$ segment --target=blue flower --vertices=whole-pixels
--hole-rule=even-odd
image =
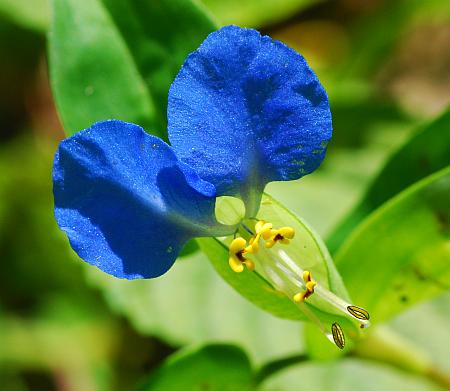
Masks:
[[[321,163],[332,132],[329,105],[325,91],[303,57],[285,45],[251,29],[227,26],[209,35],[200,47],[188,56],[169,91],[168,122],[169,146],[161,140],[144,132],[139,126],[115,120],[101,122],[61,142],[55,157],[53,173],[56,221],[69,238],[72,247],[83,260],[116,277],[132,279],[158,277],[170,268],[185,243],[194,237],[232,235],[237,227],[218,224],[214,214],[216,196],[228,195],[242,198],[246,207],[246,217],[256,216],[264,186],[271,181],[297,179],[315,170]]]

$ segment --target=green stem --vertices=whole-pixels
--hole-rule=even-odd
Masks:
[[[450,390],[450,377],[439,369],[428,356],[427,354],[422,352],[399,336],[388,329],[380,326],[365,339],[361,340],[349,354],[348,356],[371,361],[379,362],[386,365],[390,365],[406,372],[424,377],[430,381],[446,390]]]
[[[340,356],[341,359],[348,358],[356,358],[369,361],[376,362],[391,366],[411,374],[421,376],[446,390],[450,390],[450,379],[449,375],[441,371],[432,361],[427,355],[423,353],[396,334],[386,328],[378,327],[366,338],[361,340],[355,345],[354,349],[344,356]],[[296,364],[315,361],[306,354],[300,354],[268,362],[258,370],[255,376],[255,385],[259,385],[269,377],[278,372]]]

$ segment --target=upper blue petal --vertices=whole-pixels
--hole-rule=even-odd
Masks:
[[[170,268],[185,242],[193,237],[208,235],[210,229],[218,225],[214,217],[215,189],[213,185],[200,179],[194,171],[179,161],[169,146],[159,139],[146,133],[139,126],[118,121],[104,121],[96,124],[61,143],[55,157],[53,173],[56,220],[61,228],[66,232],[73,248],[85,261],[116,277],[129,279],[155,277],[161,275]]]
[[[201,177],[216,186],[218,195],[245,195],[252,186],[260,192],[269,181],[297,179],[315,170],[323,160],[327,144],[332,134],[331,116],[328,99],[325,90],[302,56],[282,43],[260,35],[256,30],[227,26],[209,35],[200,47],[187,58],[170,89],[168,108],[169,139],[177,155],[196,170]]]

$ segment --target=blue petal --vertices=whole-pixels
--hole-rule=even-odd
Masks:
[[[297,179],[315,170],[324,158],[326,146],[332,135],[331,115],[326,92],[302,56],[282,43],[260,35],[256,30],[227,26],[209,35],[200,47],[188,57],[170,88],[168,110],[169,139],[177,155],[185,162],[194,168],[201,177],[216,186],[219,195],[240,195],[244,198],[253,189],[260,192],[269,181]]]
[[[169,269],[186,241],[193,237],[214,234],[214,229],[220,229],[214,217],[215,191],[214,186],[200,179],[194,171],[178,160],[170,147],[158,138],[148,135],[139,126],[118,121],[107,121],[98,123],[62,142],[55,157],[53,173],[56,221],[67,234],[72,247],[85,261],[116,277],[129,279],[157,277]]]

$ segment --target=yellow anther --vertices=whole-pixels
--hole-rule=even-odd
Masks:
[[[244,268],[244,264],[239,260],[232,256],[230,256],[229,259],[229,265],[234,272],[239,273],[243,272]]]
[[[312,277],[311,278],[311,273],[308,271],[304,271],[302,276],[304,281],[306,282],[311,281]]]
[[[241,237],[237,237],[239,238],[235,238],[231,243],[229,247],[229,252],[234,254],[239,252],[245,249],[247,243],[245,239]]]
[[[345,336],[341,327],[338,323],[336,323],[336,322],[332,324],[332,336],[335,343],[341,350],[345,347]]]
[[[259,249],[259,235],[254,236],[256,237],[251,237],[249,241],[249,245],[246,247],[245,251],[249,253],[257,253]]]
[[[245,252],[250,253],[257,253],[259,249],[259,240],[261,236],[272,229],[272,224],[264,222],[266,221],[261,220],[255,224],[255,235],[249,239],[249,246],[246,247]]]
[[[255,252],[255,250],[251,243],[249,242],[250,243],[249,245],[245,247],[244,252],[245,253],[255,253],[257,252],[257,248]]]
[[[264,240],[268,240],[275,235],[272,233],[277,230],[269,229],[271,230],[265,230],[267,231],[263,232],[261,236],[262,236]]]
[[[255,265],[253,261],[249,259],[246,259],[246,261],[244,263],[247,268],[249,271],[253,271],[255,269]]]
[[[314,293],[314,289],[316,285],[316,281],[312,279],[312,274],[308,271],[304,271],[302,275],[304,282],[305,282],[306,290],[305,292],[301,292],[294,295],[293,300],[298,303],[303,301],[313,294]]]
[[[256,234],[260,234],[261,235],[271,231],[273,226],[272,225],[271,223],[267,223],[263,220],[259,220],[255,225],[255,230]]]
[[[297,303],[303,302],[305,298],[306,292],[302,292],[295,294],[293,297],[293,301]]]
[[[293,239],[295,235],[295,230],[291,227],[283,227],[279,229],[271,229],[270,231],[266,231],[263,237],[266,241],[266,248],[272,248],[277,242],[281,242],[283,244],[289,244],[291,239]]]
[[[280,235],[287,239],[293,239],[295,235],[295,232],[293,228],[291,227],[283,227],[279,229],[279,235]]]
[[[271,240],[267,240],[265,244],[266,248],[270,249],[271,248],[277,243],[275,242],[277,241],[273,240],[269,239]]]
[[[254,270],[255,265],[252,260],[246,259],[244,255],[249,252],[251,252],[246,250],[253,247],[247,245],[246,239],[239,237],[234,239],[231,243],[229,247],[229,265],[234,272],[238,273],[243,272],[244,268],[244,264],[250,271]]]
[[[310,281],[306,283],[306,288],[308,292],[312,293],[314,292],[314,288],[316,284],[316,282],[314,281]]]

